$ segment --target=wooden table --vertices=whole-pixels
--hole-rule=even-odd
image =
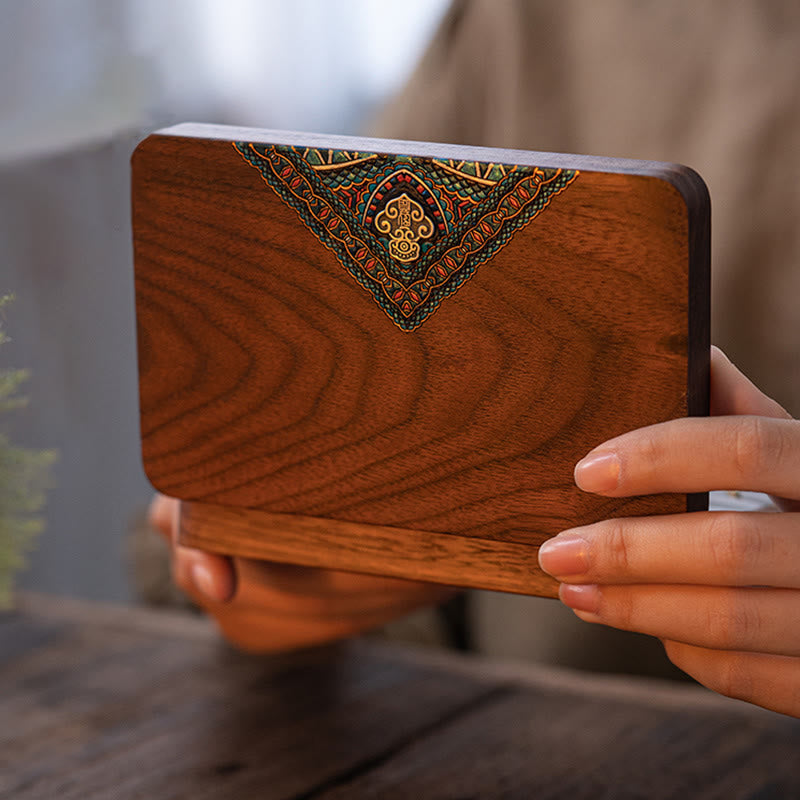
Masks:
[[[473,800],[480,798],[745,798],[800,797],[800,722],[717,697],[698,688],[627,679],[590,677],[528,666],[511,665],[364,640],[277,657],[248,657],[227,649],[205,620],[26,595],[17,612],[0,616],[0,797],[16,800],[105,800],[193,798],[352,800],[362,798]]]

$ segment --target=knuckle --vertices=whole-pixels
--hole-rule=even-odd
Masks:
[[[735,699],[746,699],[752,696],[753,690],[753,678],[746,657],[740,653],[715,654],[714,663],[707,680],[703,681],[708,687],[721,694]]]
[[[610,589],[603,592],[601,596],[601,607],[598,615],[605,621],[618,628],[625,630],[635,630],[637,617],[637,603],[634,592],[621,589],[617,592]]]
[[[665,651],[670,661],[677,667],[693,677],[706,687],[722,695],[737,699],[748,699],[753,696],[754,680],[751,667],[745,654],[736,652],[726,652],[686,646],[675,642],[665,642]]]
[[[707,541],[712,563],[717,575],[730,579],[747,572],[749,568],[763,556],[766,544],[761,528],[749,515],[735,512],[720,512],[713,515],[710,520]]]
[[[665,460],[665,445],[661,436],[656,435],[655,431],[651,429],[646,428],[640,431],[641,435],[638,444],[637,460],[643,465],[647,465],[653,469],[658,469],[659,465]]]
[[[772,460],[776,455],[775,448],[779,446],[779,442],[773,441],[776,437],[772,435],[772,428],[766,419],[756,416],[739,418],[735,428],[733,445],[734,465],[739,477],[749,479],[760,474],[766,465],[767,459]]]
[[[741,590],[729,589],[731,590],[721,590],[719,600],[710,605],[706,613],[705,621],[709,646],[720,650],[734,650],[758,640],[762,626],[762,622],[756,605],[750,602],[748,596]]]
[[[631,567],[631,556],[632,544],[629,530],[622,520],[609,520],[599,523],[599,530],[600,538],[603,543],[603,559],[602,570],[614,576],[618,576],[629,572]]]

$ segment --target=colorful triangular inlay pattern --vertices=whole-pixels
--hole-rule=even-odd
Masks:
[[[235,142],[234,147],[288,206],[294,209],[311,232],[336,255],[339,261],[400,329],[410,332],[419,326],[451,295],[510,240],[515,232],[534,218],[577,177],[578,171],[337,150]]]

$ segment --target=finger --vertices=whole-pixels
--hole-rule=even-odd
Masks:
[[[760,416],[727,416],[712,418],[687,418],[669,421],[633,431],[600,445],[575,466],[576,484],[585,491],[616,497],[665,492],[700,492],[723,489],[739,489],[765,492],[783,497],[800,499],[800,421],[768,418]]]
[[[800,717],[800,658],[760,654],[754,653],[711,650],[668,640],[663,643],[668,656],[675,665],[707,687],[721,694],[755,704],[771,710]]]
[[[616,496],[663,491],[705,491],[713,489],[759,489],[757,484],[746,485],[752,473],[759,472],[763,463],[771,459],[770,447],[783,445],[785,438],[789,439],[789,449],[797,452],[798,424],[778,403],[765,395],[731,363],[719,348],[711,347],[711,411],[717,415],[747,415],[756,419],[723,422],[698,419],[673,421],[631,432],[601,445],[579,462],[575,471],[576,482],[583,490]],[[800,493],[800,488],[791,485],[789,493],[763,488],[773,494],[794,497]],[[766,417],[784,420],[783,427],[766,424],[757,417]],[[672,473],[659,480],[659,469],[671,469]],[[795,468],[799,455],[790,460],[789,468]],[[783,466],[776,462],[774,466],[778,471]],[[694,458],[695,454],[705,455],[700,459]],[[657,461],[647,456],[663,457]]]
[[[455,592],[452,588],[351,573],[241,559],[236,559],[239,586],[233,603],[214,606],[214,618],[227,639],[242,649],[258,652],[270,652],[308,646],[355,635],[383,624],[417,608],[444,601]]]
[[[220,606],[214,613],[214,620],[227,640],[244,651],[262,653],[286,651],[343,639],[379,626],[387,621],[385,615],[362,615],[357,619],[342,617],[305,615],[294,613],[289,609],[271,608],[266,610],[260,606],[241,605],[237,602],[233,604]]]
[[[800,589],[800,514],[751,512],[701,512],[679,515],[616,519],[568,530],[544,543],[539,552],[539,563],[545,571],[562,581],[574,583],[621,584],[684,584],[730,586],[764,586]]]
[[[158,493],[153,497],[148,510],[148,519],[152,527],[163,536],[171,542],[177,531],[177,526],[179,503],[177,499]]]
[[[712,346],[711,359],[711,400],[710,405],[712,415],[758,415],[786,419],[792,419],[791,415],[781,406],[762,392],[731,363],[720,349]],[[800,511],[800,502],[773,495],[772,501],[785,511]]]
[[[173,558],[173,581],[185,592],[202,604],[215,603],[226,603],[234,597],[236,590],[236,576],[230,559],[219,555],[206,553],[198,550],[177,545],[174,549]]]
[[[715,416],[732,415],[755,415],[786,419],[792,419],[791,415],[781,406],[758,389],[727,357],[720,348],[711,346],[711,393],[710,400],[711,414]]]
[[[177,543],[177,536],[180,526],[180,501],[157,493],[151,504],[149,512],[151,524],[167,538],[172,548],[172,573],[174,583],[199,604],[206,606],[212,603],[225,603],[232,599],[236,591],[236,576],[231,560],[225,557],[182,546]]]
[[[453,596],[457,591],[451,587],[400,579],[245,559],[236,559],[239,586],[236,600],[244,604],[261,605],[268,602],[271,608],[296,617],[307,616],[349,619],[380,616],[384,619],[409,612],[419,607],[441,603]]]
[[[744,651],[796,656],[800,656],[800,591],[791,589],[734,588],[696,586],[609,586],[561,584],[559,596],[583,621],[599,623],[711,649]]]

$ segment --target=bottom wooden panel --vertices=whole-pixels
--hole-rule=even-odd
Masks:
[[[306,516],[274,513],[258,510],[184,501],[181,505],[180,542],[184,545],[225,554],[308,566],[367,573],[473,588],[552,597],[557,596],[558,582],[541,573],[538,565],[538,548],[511,542],[490,541],[454,535],[346,522]]]

